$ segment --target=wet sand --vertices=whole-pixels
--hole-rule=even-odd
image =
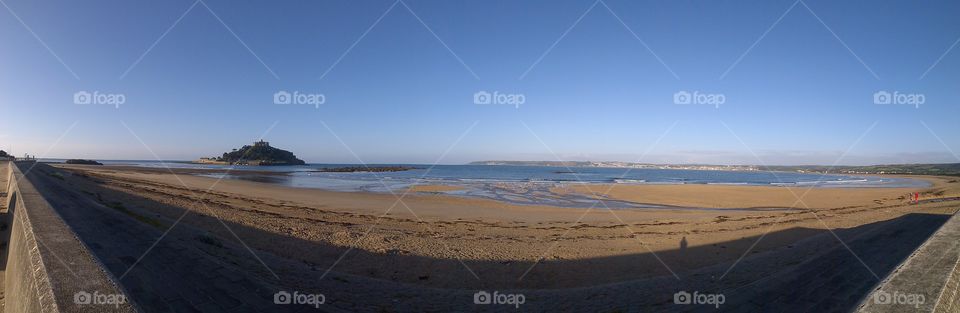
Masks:
[[[436,193],[440,193],[447,192],[464,190],[465,188],[460,186],[444,185],[416,185],[409,188],[410,193],[411,192]]]
[[[801,205],[787,187],[720,186],[710,185],[614,186],[609,193],[600,193],[610,187],[598,185],[557,188],[556,193],[598,194],[615,199],[656,205],[709,208],[610,210],[600,206],[589,210],[537,205],[514,205],[492,200],[450,196],[428,186],[397,194],[329,191],[288,187],[238,180],[223,180],[189,175],[193,170],[174,170],[175,176],[166,170],[122,167],[57,165],[77,177],[75,187],[104,201],[122,203],[130,210],[168,225],[182,215],[184,209],[197,213],[184,216],[181,223],[209,231],[225,241],[235,241],[235,237],[212,216],[256,231],[238,231],[236,236],[252,248],[306,263],[322,271],[327,270],[375,279],[440,288],[517,288],[546,289],[584,287],[686,273],[739,258],[795,246],[805,240],[834,241],[826,229],[841,231],[914,213],[954,214],[956,202],[911,205],[902,198],[907,192],[922,192],[924,198],[960,197],[960,185],[956,178],[919,177],[932,183],[930,188],[834,188],[794,189],[797,196],[805,194]],[[817,254],[818,244],[804,244],[810,251],[791,251],[791,257]],[[750,267],[780,266],[789,260],[778,257]],[[298,240],[277,241],[257,233],[269,233]],[[305,250],[303,242],[317,243]],[[759,210],[743,210],[730,208],[763,208]]]
[[[902,204],[908,201],[907,195],[928,188],[861,188],[845,187],[841,188],[825,187],[747,186],[714,185],[578,185],[565,188],[555,188],[558,193],[571,192],[603,199],[613,199],[626,201],[684,207],[713,208],[772,208],[825,209],[872,204]],[[943,187],[949,179],[945,180],[938,178],[913,178],[931,182],[933,188]]]

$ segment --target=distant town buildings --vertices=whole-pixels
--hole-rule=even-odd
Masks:
[[[570,167],[587,167],[610,168],[626,168],[649,169],[672,169],[695,170],[752,171],[760,170],[757,166],[743,165],[715,165],[693,164],[658,164],[640,163],[616,161],[478,161],[469,163],[475,165],[503,165],[526,166],[547,166]]]

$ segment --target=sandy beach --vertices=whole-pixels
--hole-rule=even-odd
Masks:
[[[485,287],[546,289],[586,287],[668,275],[682,275],[697,269],[787,247],[814,237],[830,242],[834,238],[821,235],[829,229],[840,231],[913,213],[953,214],[956,207],[944,202],[909,204],[904,197],[914,191],[922,193],[922,199],[960,197],[960,184],[955,177],[914,177],[931,182],[931,187],[916,190],[903,188],[802,188],[704,185],[570,186],[556,191],[595,194],[599,197],[673,206],[678,208],[638,210],[578,209],[545,206],[513,205],[491,200],[459,197],[437,193],[448,188],[423,186],[399,194],[331,191],[297,188],[254,182],[194,176],[189,171],[158,169],[106,166],[57,165],[71,174],[74,187],[104,203],[119,203],[135,215],[162,228],[182,218],[180,223],[209,231],[222,240],[235,241],[239,238],[250,247],[309,264],[320,271],[334,271],[376,279],[441,288],[477,288],[479,279]],[[236,238],[213,217],[247,227],[236,231]],[[297,239],[277,241],[276,237]],[[305,249],[304,242],[315,244]]]

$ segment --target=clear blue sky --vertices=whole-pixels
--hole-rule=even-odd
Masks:
[[[350,149],[366,163],[432,163],[449,150],[440,163],[458,163],[489,159],[532,160],[613,160],[667,163],[816,164],[845,164],[933,162],[958,162],[949,150],[960,151],[960,48],[948,52],[960,37],[960,1],[834,1],[830,0],[698,1],[551,0],[537,1],[370,0],[276,1],[175,0],[165,1],[45,1],[3,0],[0,9],[0,115],[0,148],[51,158],[154,159],[137,137],[162,159],[191,159],[223,152],[261,137],[312,162],[357,163]],[[473,103],[473,93],[483,90],[522,94],[526,100],[520,107]],[[277,90],[323,93],[327,101],[319,106],[272,103]],[[118,108],[102,104],[74,104],[72,96],[80,90],[123,94],[127,101]],[[923,94],[925,101],[919,108],[904,104],[874,104],[872,94],[881,90]],[[673,95],[680,90],[724,95],[721,106],[673,103]]]

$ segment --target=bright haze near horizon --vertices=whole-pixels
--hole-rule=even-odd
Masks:
[[[166,1],[43,1],[3,0],[0,12],[0,103],[3,107],[0,148],[47,158],[192,160],[204,156],[214,156],[262,138],[312,163],[428,163],[455,164],[483,160],[580,160],[661,163],[758,164],[853,164],[957,162],[960,145],[960,70],[960,18],[960,2],[783,0],[769,1],[508,1],[387,0],[269,1],[180,0]],[[523,104],[489,103],[473,99],[478,92],[522,96]],[[322,96],[323,103],[315,104],[304,96],[288,103],[274,103],[277,91]],[[102,96],[86,103],[73,97],[83,92]],[[889,92],[893,101],[874,101],[876,93]],[[121,96],[124,102],[114,106],[108,96]]]

